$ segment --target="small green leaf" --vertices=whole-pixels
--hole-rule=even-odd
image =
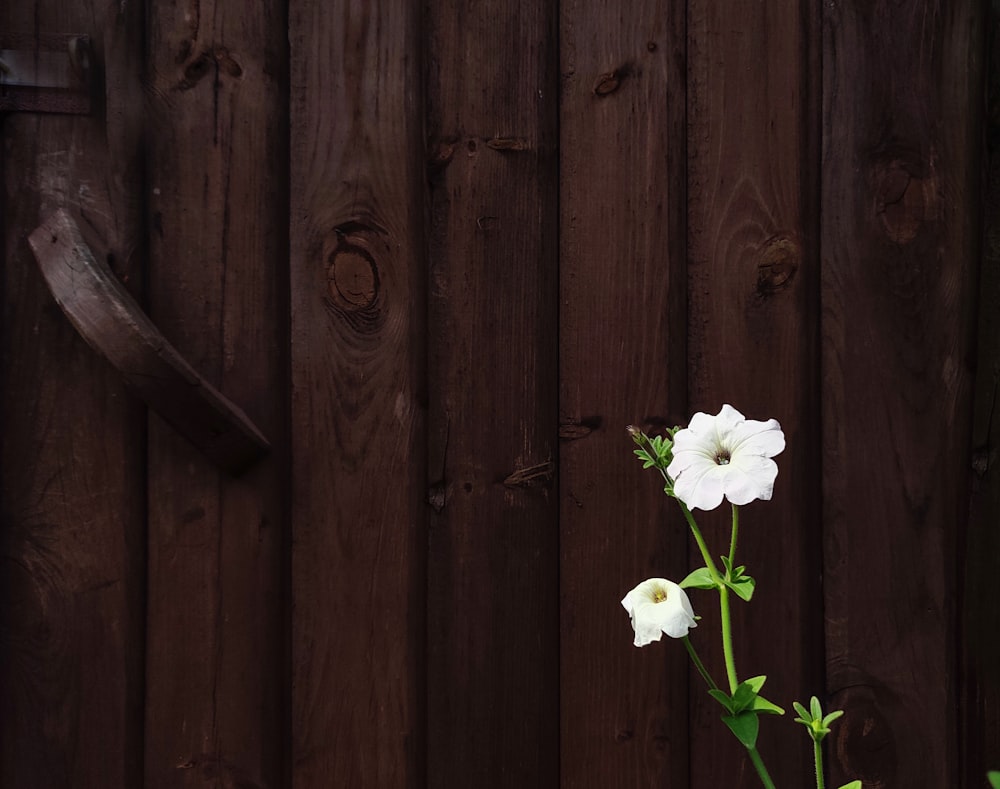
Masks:
[[[733,714],[735,711],[730,696],[723,691],[718,689],[710,689],[708,692],[710,696],[721,704],[729,713]]]
[[[757,695],[755,691],[745,683],[741,683],[737,688],[732,697],[733,705],[733,712],[738,713],[750,709]]]
[[[748,748],[754,748],[759,730],[759,725],[757,714],[749,711],[745,711],[735,716],[723,716],[722,719],[741,743]]]
[[[840,789],[863,789],[862,781],[858,780],[853,781],[838,788]]]
[[[786,712],[784,709],[761,696],[758,695],[754,700],[750,709],[755,712],[770,714],[782,715]]]
[[[743,576],[734,581],[729,581],[725,582],[727,586],[733,590],[735,594],[743,600],[749,602],[753,595],[755,587],[755,583],[754,579],[748,576]]]
[[[813,721],[819,720],[821,721],[823,716],[820,701],[816,696],[812,696],[810,700],[810,710]]]
[[[766,676],[759,676],[744,681],[739,684],[732,696],[734,711],[737,713],[750,708],[759,690],[763,686]]]
[[[1000,771],[990,771],[987,773],[987,777],[993,789],[1000,789]]]
[[[712,579],[711,574],[707,567],[702,567],[693,571],[684,579],[678,584],[682,588],[715,589],[717,585]]]
[[[830,723],[839,718],[844,714],[844,710],[836,710],[829,713],[823,718],[822,723],[823,727],[828,727]]]
[[[812,720],[811,716],[804,706],[800,703],[796,701],[793,701],[792,705],[799,717],[795,719],[796,721],[809,725]]]

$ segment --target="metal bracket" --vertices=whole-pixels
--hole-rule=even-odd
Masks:
[[[13,36],[4,33],[0,38],[0,112],[13,112],[90,114],[92,105],[93,62],[90,38],[84,35],[62,35],[40,34],[36,36]]]

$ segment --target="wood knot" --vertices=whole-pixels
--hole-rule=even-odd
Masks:
[[[837,703],[845,709],[845,714],[835,728],[837,758],[844,773],[852,778],[864,780],[864,785],[878,788],[895,785],[897,766],[897,754],[891,725],[882,713],[871,689],[863,688],[852,688],[845,693],[847,704]]]
[[[366,251],[356,247],[342,245],[331,256],[327,273],[329,294],[336,304],[347,310],[365,310],[374,303],[378,295],[379,281],[376,264]]]
[[[603,419],[600,415],[572,419],[567,418],[560,421],[558,431],[559,438],[564,441],[578,440],[587,437],[595,430],[600,429]]]
[[[203,78],[214,71],[235,78],[242,77],[243,69],[236,59],[232,57],[228,48],[219,46],[209,51],[204,51],[184,66],[183,76],[177,85],[177,89],[183,91],[194,88]],[[186,46],[182,46],[178,59],[187,59],[190,55],[192,48],[189,42],[185,42]]]
[[[538,484],[548,487],[554,474],[555,464],[551,460],[522,468],[517,468],[503,480],[503,485],[509,488],[528,487]]]
[[[877,162],[874,167],[874,212],[888,237],[897,245],[905,245],[912,241],[925,223],[941,219],[941,199],[938,180],[931,160],[926,173],[920,172],[921,168],[913,164],[897,159],[886,162]]]
[[[625,78],[629,76],[631,72],[631,68],[628,63],[608,73],[601,74],[594,83],[593,92],[596,96],[603,97],[609,95],[617,91],[620,87]]]
[[[431,147],[428,159],[428,166],[433,171],[443,170],[451,161],[454,156],[457,140],[453,138],[449,139],[443,139]]]
[[[530,145],[527,139],[518,137],[495,137],[487,141],[487,146],[494,150],[505,152],[517,152],[530,150]]]
[[[759,297],[766,298],[788,287],[800,266],[802,254],[801,247],[797,240],[787,235],[778,235],[767,240],[763,245],[757,267],[756,293]]]

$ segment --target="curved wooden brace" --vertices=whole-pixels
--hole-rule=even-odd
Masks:
[[[74,219],[61,208],[44,221],[29,237],[29,242],[47,284],[57,303],[86,342],[118,369],[129,389],[218,465],[230,473],[239,474],[269,450],[269,442],[243,411],[199,375],[164,337],[114,275],[101,256],[95,256]]]

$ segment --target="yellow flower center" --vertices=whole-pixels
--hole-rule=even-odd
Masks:
[[[653,603],[659,603],[663,602],[667,600],[667,594],[665,589],[658,588],[653,591]]]

